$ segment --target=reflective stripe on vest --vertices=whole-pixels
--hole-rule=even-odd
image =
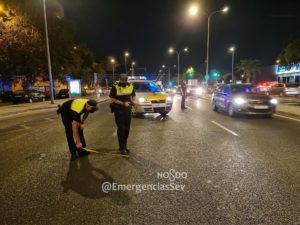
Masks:
[[[132,84],[128,85],[124,86],[126,87],[119,86],[118,84],[116,85],[115,85],[117,97],[118,96],[131,95],[133,91],[133,86]]]
[[[83,110],[85,105],[89,100],[87,99],[77,99],[73,101],[71,105],[71,110],[72,110],[80,114],[82,110]]]

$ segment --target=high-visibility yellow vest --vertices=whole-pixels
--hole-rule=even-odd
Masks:
[[[115,85],[117,97],[118,96],[131,95],[133,91],[133,89],[134,89],[132,84],[127,85],[124,87],[118,85],[118,83]]]
[[[76,99],[72,102],[71,106],[71,110],[72,110],[80,114],[83,109],[84,109],[85,105],[89,100],[87,99]]]

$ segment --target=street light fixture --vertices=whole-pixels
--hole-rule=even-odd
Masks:
[[[234,83],[234,61],[236,48],[233,46],[234,47],[230,47],[229,50],[231,52],[232,56],[232,83]]]
[[[197,5],[192,5],[189,9],[188,11],[189,15],[194,16],[196,16],[198,14],[199,8]]]
[[[48,68],[49,74],[50,88],[50,92],[51,104],[54,104],[54,98],[53,87],[54,89],[52,73],[51,62],[50,50],[49,43],[48,30],[47,19],[46,4],[46,0],[43,0],[44,18],[45,28],[46,44],[47,52]]]
[[[129,57],[129,52],[125,52],[124,54],[125,62],[125,72],[127,75],[127,57]]]
[[[175,52],[177,55],[178,63],[177,67],[178,65],[178,71],[177,84],[179,87],[180,79],[180,57],[181,53],[186,52],[188,52],[188,48],[184,48],[182,51],[178,51],[173,48],[169,48],[169,53],[172,54]]]

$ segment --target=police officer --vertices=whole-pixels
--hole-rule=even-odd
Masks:
[[[57,112],[59,114],[61,114],[62,120],[64,125],[69,148],[70,152],[72,156],[71,159],[74,159],[80,156],[88,155],[88,153],[81,148],[86,148],[86,143],[84,137],[83,131],[85,119],[88,117],[89,113],[93,113],[98,110],[97,106],[97,102],[95,100],[81,99],[77,99],[73,100],[66,101],[61,107],[59,104]],[[82,114],[84,116],[81,118]]]
[[[117,132],[118,136],[119,148],[120,153],[124,155],[129,154],[129,151],[127,147],[127,140],[129,135],[131,120],[131,110],[133,103],[135,100],[135,92],[132,84],[128,82],[128,78],[126,74],[121,74],[120,79],[112,88],[109,96],[111,99],[111,107],[112,111],[115,115],[115,122],[117,126]]]
[[[185,102],[187,94],[187,87],[185,81],[182,81],[181,83],[181,87],[180,87],[182,98],[181,105],[181,109],[184,110],[186,109]]]

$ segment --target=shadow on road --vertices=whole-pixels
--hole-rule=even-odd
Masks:
[[[107,197],[111,198],[114,203],[118,205],[128,205],[130,201],[130,197],[124,192],[120,191],[116,191],[105,193],[102,190],[102,185],[104,182],[108,182],[111,184],[117,182],[104,171],[93,166],[89,161],[88,157],[84,157],[74,161],[70,161],[68,174],[66,180],[61,183],[64,189],[64,194],[70,190],[71,190],[79,194],[84,197],[94,199],[100,198]]]

